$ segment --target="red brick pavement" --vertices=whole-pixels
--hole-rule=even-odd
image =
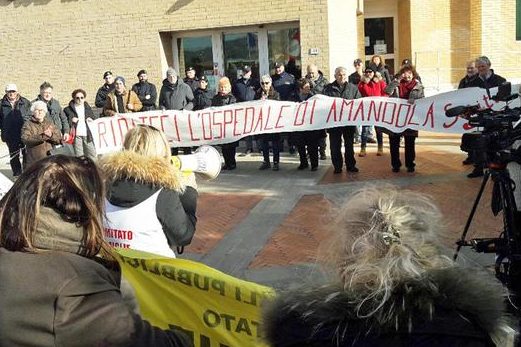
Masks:
[[[249,212],[257,203],[263,199],[263,195],[241,194],[215,194],[205,193],[200,195],[198,202],[198,218],[197,231],[191,244],[187,247],[187,251],[193,253],[204,254],[208,252],[229,232],[247,216]]]

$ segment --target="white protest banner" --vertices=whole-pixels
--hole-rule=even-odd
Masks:
[[[154,126],[162,130],[173,147],[200,146],[204,144],[219,144],[233,142],[247,136],[267,133],[290,132],[312,130],[352,125],[373,125],[383,127],[396,132],[401,132],[406,129],[423,130],[434,132],[461,133],[471,130],[465,119],[445,117],[445,110],[455,106],[479,104],[481,108],[500,107],[505,104],[491,101],[484,89],[474,88],[466,88],[416,100],[413,105],[402,99],[383,97],[370,97],[353,100],[334,98],[319,95],[300,103],[274,101],[270,100],[247,102],[219,107],[213,107],[198,111],[154,111],[126,114],[98,119],[89,123],[97,153],[102,154],[119,149],[128,130],[140,123]],[[490,91],[493,96],[497,91],[496,87]],[[515,85],[512,90],[519,91],[519,86]]]

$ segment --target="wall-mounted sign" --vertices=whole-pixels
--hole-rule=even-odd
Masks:
[[[387,45],[385,44],[375,44],[374,47],[374,54],[387,54]]]
[[[309,55],[318,55],[319,53],[319,49],[317,48],[310,48],[309,51]]]

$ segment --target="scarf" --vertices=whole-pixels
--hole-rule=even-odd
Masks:
[[[405,99],[409,99],[409,96],[411,92],[414,88],[418,82],[414,79],[408,82],[404,80],[400,81],[399,86],[398,84],[399,92],[399,98]]]

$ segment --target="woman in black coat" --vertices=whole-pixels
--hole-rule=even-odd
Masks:
[[[227,77],[224,77],[219,80],[218,87],[218,93],[213,97],[212,102],[212,106],[224,106],[236,103],[236,99],[231,92],[232,88],[230,81]],[[236,169],[236,149],[238,146],[239,141],[233,141],[235,142],[227,143],[222,145],[222,152],[224,159],[224,164],[222,168],[224,170],[232,170]]]

